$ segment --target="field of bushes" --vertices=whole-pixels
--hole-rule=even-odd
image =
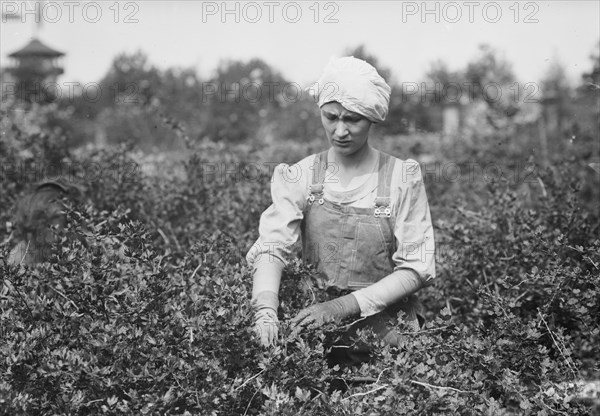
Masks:
[[[421,333],[405,332],[404,342],[397,348],[379,345],[369,332],[360,335],[375,344],[372,361],[356,367],[329,367],[324,356],[342,329],[329,327],[293,335],[287,322],[298,311],[315,300],[303,288],[313,280],[311,267],[292,260],[285,272],[281,294],[281,334],[277,348],[261,349],[252,335],[251,276],[244,257],[256,237],[260,213],[270,204],[270,174],[275,163],[295,161],[326,146],[325,141],[289,141],[261,146],[190,140],[176,122],[162,125],[178,133],[186,150],[176,157],[143,154],[130,145],[70,150],[60,134],[44,124],[54,109],[41,106],[25,113],[2,107],[0,154],[2,161],[0,226],[0,414],[20,415],[91,414],[230,415],[587,415],[599,411],[592,392],[586,399],[580,384],[600,379],[600,238],[600,175],[588,165],[599,157],[595,134],[564,142],[547,167],[538,166],[532,150],[508,138],[480,137],[470,141],[429,135],[373,137],[373,145],[401,158],[413,158],[422,163],[437,240],[437,282],[420,293],[429,319]],[[61,175],[84,186],[86,199],[68,209],[68,227],[60,232],[49,261],[35,267],[9,266],[5,260],[16,239],[10,228],[16,202],[43,176]],[[317,301],[330,295],[316,291]]]

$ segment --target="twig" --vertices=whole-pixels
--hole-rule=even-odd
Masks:
[[[538,175],[537,180],[541,188],[542,192],[542,196],[545,198],[547,197],[547,193],[546,188],[541,178]]]
[[[519,300],[526,295],[529,294],[529,291],[527,290],[525,291],[516,298],[515,298],[514,302],[516,303]]]
[[[540,399],[539,402],[548,409],[553,412],[555,412],[563,415],[568,416],[568,414],[559,410],[553,409],[547,405],[544,401]]]
[[[381,371],[379,375],[376,379],[372,377],[356,377],[348,379],[343,379],[345,383],[347,381],[354,382],[369,382],[374,384],[378,384],[381,377],[384,371],[391,369],[389,368],[385,368],[385,369]]]
[[[247,406],[243,415],[244,416],[246,415],[249,409],[251,403],[254,398],[258,392],[259,392],[260,388],[258,388],[253,395],[250,400]]]
[[[380,373],[376,381],[375,380],[375,384],[378,384],[381,377],[384,371],[385,372],[387,370],[391,369],[388,367],[389,368],[384,368]]]
[[[572,372],[574,377],[577,377],[575,372],[566,356],[564,355],[562,350],[555,338],[547,323],[542,314],[538,308],[538,313],[542,321],[545,325],[555,345],[564,359],[567,365]]]
[[[384,371],[391,369],[390,368],[386,368],[381,371],[376,379],[369,377],[365,377],[349,379],[348,381],[355,382],[373,382],[377,385]],[[353,397],[363,396],[380,390],[389,386],[389,384],[384,384],[374,389],[370,390],[366,392],[358,393],[351,395],[342,400],[347,400]],[[344,378],[344,383],[348,386],[345,379]]]
[[[568,276],[566,279],[562,280],[561,279],[555,289],[551,299],[545,304],[550,305],[552,305],[554,301],[554,300],[559,293],[563,293],[560,290],[564,283],[569,283],[570,279]],[[539,313],[539,308],[538,311]]]
[[[442,386],[437,386],[426,383],[413,380],[407,380],[413,384],[417,384],[425,387],[438,389],[443,390],[449,390],[454,391],[460,393],[476,393],[473,391],[466,391],[450,387]]]
[[[388,384],[385,384],[381,386],[374,389],[370,390],[366,392],[358,393],[351,395],[343,399],[343,400],[347,400],[353,397],[363,396],[377,391],[385,388],[388,387]]]
[[[313,401],[317,399],[319,397],[325,394],[320,390],[314,387],[311,387],[312,390],[315,390],[319,393],[310,400]]]
[[[584,259],[586,259],[591,262],[591,263],[598,271],[598,265],[588,256],[583,256]]]
[[[173,230],[172,226],[168,223],[166,225],[171,233],[173,241],[174,241],[176,246],[177,246],[178,251],[181,251],[182,249],[180,244],[174,231]]]
[[[378,380],[373,377],[356,377],[346,380],[346,379],[342,379],[346,385],[347,385],[346,381],[349,381],[353,383],[359,382],[364,383],[371,383],[376,384],[377,381]]]
[[[167,245],[170,245],[170,243],[167,237],[163,231],[158,227],[157,226],[157,230],[159,234],[160,234],[164,241]]]
[[[79,307],[75,304],[76,303],[56,288],[50,287],[52,290],[65,299],[73,305],[76,309],[77,310],[79,310]]]
[[[198,394],[198,390],[196,388],[195,393],[196,402],[199,408],[201,408],[200,402]]]
[[[177,378],[174,379],[176,383],[180,388],[183,392],[184,389],[183,386],[182,386]]]
[[[400,335],[418,335],[421,333],[427,332],[431,332],[444,329],[449,327],[451,325],[446,325],[444,326],[427,329],[424,329],[412,332],[404,332],[398,334]]]
[[[204,262],[200,262],[198,266],[195,269],[190,277],[190,280],[194,278],[197,272],[202,265],[203,263]]]
[[[0,246],[3,246],[9,243],[13,236],[14,232],[11,232],[9,236],[1,243],[0,242]]]
[[[306,277],[305,280],[307,286],[311,293],[313,299],[312,300],[311,304],[314,304],[316,301],[316,297],[314,292],[311,286],[310,282]]]
[[[350,323],[345,325],[344,327],[348,329],[354,325],[366,319],[366,317],[362,317]]]
[[[573,247],[570,245],[565,245],[565,247],[575,251],[579,253],[582,253],[582,250],[576,249],[578,248]]]
[[[104,401],[106,399],[97,399],[90,401],[84,404],[84,406],[88,406],[93,403]]]
[[[106,223],[107,223],[107,220],[104,220],[94,226],[96,227],[97,228],[98,228],[102,226]]]
[[[9,283],[14,291],[18,296],[21,301],[24,305],[29,313],[30,317],[34,318],[33,317],[33,314],[31,309],[27,303],[27,302],[13,282],[5,278],[4,282]],[[10,290],[10,287],[7,288]]]
[[[30,240],[28,240],[27,245],[25,249],[25,251],[19,263],[19,266],[21,266],[28,252],[30,244]]]
[[[252,380],[257,377],[265,371],[265,369],[264,369],[260,371],[260,372],[255,375],[251,377],[242,384],[235,389],[236,390],[240,389],[245,385]]]
[[[487,277],[485,270],[485,268],[482,269],[482,275],[483,273],[484,280],[486,284],[486,288],[489,287],[490,284]]]

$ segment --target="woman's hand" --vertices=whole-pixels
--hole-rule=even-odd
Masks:
[[[262,345],[267,347],[275,344],[278,336],[278,329],[279,323],[276,311],[271,308],[264,308],[257,311],[255,315],[255,321],[254,330]]]
[[[261,344],[266,347],[274,345],[278,337],[279,323],[277,315],[277,310],[279,302],[277,293],[268,290],[259,292],[253,299],[253,306],[255,311],[254,320],[254,331],[259,339]]]
[[[330,301],[312,305],[300,311],[291,321],[293,329],[297,331],[301,328],[317,328],[328,322],[338,322],[351,317],[360,315],[360,308],[356,298],[351,294],[347,295]]]

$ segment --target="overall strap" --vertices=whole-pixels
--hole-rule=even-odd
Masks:
[[[328,154],[327,150],[323,151],[323,152],[316,154],[314,159],[313,166],[312,171],[313,169],[313,176],[311,185],[323,184],[325,177],[328,160],[327,158]]]
[[[384,152],[380,152],[379,168],[378,175],[378,181],[377,196],[375,199],[375,207],[374,216],[377,217],[382,216],[391,217],[391,200],[390,196],[392,175],[395,163],[392,157]]]
[[[309,192],[308,199],[309,203],[314,202],[316,197],[319,197],[318,201],[321,205],[323,202],[323,191],[327,165],[328,161],[327,155],[328,151],[326,150],[322,152],[317,154],[316,153],[314,160],[312,169],[313,171],[313,175],[311,184],[309,186]]]

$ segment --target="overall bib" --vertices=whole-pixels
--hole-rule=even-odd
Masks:
[[[391,257],[396,250],[396,243],[394,235],[394,221],[396,213],[391,202],[390,189],[394,160],[387,154],[379,152],[377,194],[374,206],[370,208],[359,208],[335,203],[324,198],[323,191],[327,162],[327,150],[315,156],[313,175],[309,191],[308,202],[301,225],[303,261],[314,264],[319,273],[318,280],[322,282],[323,288],[334,287],[352,291],[371,285],[393,272],[395,266]],[[400,309],[406,313],[405,320],[414,331],[420,328],[418,317],[421,311],[421,306],[416,297],[412,294],[380,313],[368,317],[353,326],[354,330],[367,326],[371,327],[376,334],[390,344],[397,345],[397,334],[389,329],[388,322],[397,316]]]

